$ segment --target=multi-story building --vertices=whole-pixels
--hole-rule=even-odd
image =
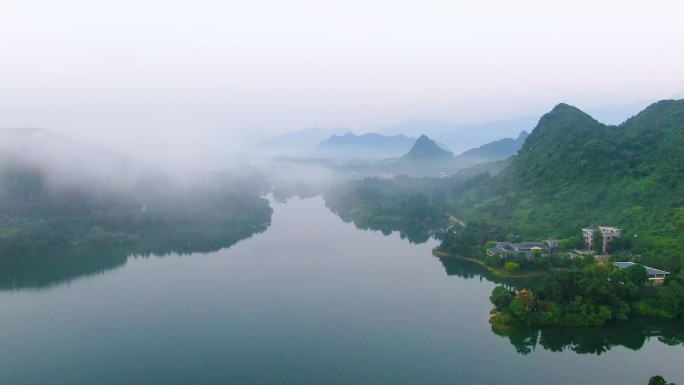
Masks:
[[[603,237],[602,249],[606,254],[608,251],[609,245],[612,240],[621,236],[621,229],[613,227],[608,227],[600,226],[597,228],[586,228],[582,229],[584,241],[586,245],[588,250],[593,251],[595,250],[594,243],[594,234],[596,231],[600,231]]]

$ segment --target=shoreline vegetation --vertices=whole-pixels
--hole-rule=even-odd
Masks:
[[[543,323],[514,322],[509,311],[505,313],[493,308],[489,315],[489,322],[492,333],[508,340],[518,353],[525,355],[539,348],[555,352],[571,350],[578,354],[601,354],[619,346],[635,351],[641,349],[648,340],[654,338],[669,346],[684,346],[684,326],[680,323],[681,317],[666,317],[655,315],[632,314],[626,319],[612,319],[599,326],[581,322],[567,323]],[[511,288],[519,288],[530,287],[543,281],[547,273],[529,272],[509,273],[502,269],[488,266],[482,261],[475,258],[448,253],[435,247],[432,254],[441,261],[448,275],[469,279],[485,279],[498,285],[493,292],[501,291],[515,293]]]
[[[528,257],[522,256],[503,258],[499,255],[489,256],[484,252],[485,244],[479,251],[480,258],[467,257],[447,251],[458,236],[445,237],[440,246],[433,250],[433,255],[443,258],[459,258],[475,263],[503,282],[493,289],[490,299],[494,307],[490,315],[490,323],[504,325],[546,326],[551,325],[578,326],[602,326],[613,320],[624,320],[643,315],[670,318],[681,317],[684,313],[684,280],[681,274],[670,277],[662,284],[650,283],[645,266],[637,264],[625,269],[614,268],[610,263],[596,261],[592,254],[573,258],[557,253],[553,255]],[[534,269],[540,265],[533,262],[545,258],[549,264],[542,272]],[[511,263],[516,267],[510,270]]]

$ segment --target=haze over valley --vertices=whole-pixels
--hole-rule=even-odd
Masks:
[[[589,384],[684,385],[684,74],[682,6],[675,1],[554,4],[540,1],[459,3],[443,1],[213,1],[6,1],[0,2],[0,362],[0,383],[15,384]]]

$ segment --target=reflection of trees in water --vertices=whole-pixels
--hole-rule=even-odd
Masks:
[[[617,346],[621,346],[633,350],[640,350],[649,339],[654,338],[663,343],[672,346],[680,345],[684,348],[684,325],[674,319],[658,319],[647,317],[642,317],[627,321],[616,321],[601,327],[557,327],[533,328],[533,327],[492,324],[492,332],[509,340],[519,354],[528,354],[539,346],[547,350],[558,352],[570,350],[580,354],[602,354]]]
[[[534,329],[522,327],[514,327],[509,325],[497,324],[492,324],[492,330],[495,334],[507,337],[518,353],[526,355],[532,352],[536,347],[539,341],[539,331]]]
[[[3,258],[0,262],[0,290],[6,290],[49,287],[62,282],[67,282],[77,277],[102,273],[124,265],[127,259],[127,254],[122,250],[108,250],[104,248],[100,250],[69,252],[47,253],[25,257]]]
[[[443,231],[434,229],[430,226],[426,225],[422,225],[399,223],[395,220],[389,221],[379,217],[374,217],[366,215],[367,213],[351,210],[335,210],[328,205],[330,201],[325,201],[329,209],[346,223],[353,223],[357,229],[379,231],[384,235],[389,237],[393,232],[398,231],[401,239],[407,239],[410,243],[417,244],[421,244],[426,242],[431,238],[438,238]],[[275,201],[279,203],[285,203],[290,199],[297,197],[304,199],[314,197],[320,195],[320,190],[303,183],[293,183],[295,184],[284,186],[279,186],[271,189],[271,193]]]
[[[123,266],[130,255],[147,256],[165,256],[171,254],[209,253],[230,247],[239,241],[266,230],[270,224],[270,209],[252,217],[235,220],[228,219],[222,224],[212,223],[217,227],[188,227],[180,224],[176,227],[165,227],[156,231],[149,231],[140,240],[123,245],[93,245],[67,250],[18,255],[5,255],[0,258],[0,290],[48,287],[80,277],[101,273]]]
[[[503,278],[495,275],[485,267],[474,261],[465,258],[457,257],[438,257],[444,268],[448,276],[456,276],[467,279],[479,278],[480,280],[485,279],[491,282],[517,287],[525,286],[526,287],[534,287],[528,284],[524,278]]]
[[[662,343],[672,346],[680,345],[684,346],[684,325],[681,320],[645,317],[639,317],[626,321],[616,321],[609,323],[602,327],[578,327],[558,326],[539,328],[516,325],[507,325],[492,323],[491,329],[495,334],[509,339],[516,351],[521,354],[529,354],[538,347],[555,352],[570,350],[580,354],[602,354],[617,346],[621,346],[634,350],[640,350],[648,340],[655,338]],[[534,284],[518,279],[503,279],[492,274],[489,270],[475,262],[463,258],[451,257],[440,257],[439,259],[449,276],[456,276],[467,279],[479,278],[488,280],[495,283],[504,284],[516,287],[524,286],[529,287]]]
[[[346,223],[352,222],[356,228],[363,230],[369,230],[380,231],[383,235],[387,236],[391,235],[393,231],[398,231],[401,239],[406,239],[413,244],[421,244],[426,242],[431,238],[440,238],[442,231],[431,229],[427,227],[411,225],[392,225],[376,223],[365,223],[361,220],[353,220],[342,216],[338,214]]]
[[[435,229],[429,225],[401,223],[393,220],[386,221],[381,218],[375,217],[368,217],[362,214],[351,211],[344,212],[335,210],[329,207],[332,212],[339,217],[346,223],[353,223],[357,229],[366,230],[380,231],[383,235],[388,236],[393,232],[398,231],[401,239],[407,239],[410,243],[417,244],[421,244],[426,242],[431,238],[440,239],[444,231],[440,229]]]

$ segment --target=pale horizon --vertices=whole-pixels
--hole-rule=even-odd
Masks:
[[[645,4],[634,2],[576,2],[566,7],[537,0],[513,3],[496,1],[464,4],[435,0],[420,2],[373,1],[317,2],[302,0],[284,3],[272,1],[240,2],[199,1],[194,3],[150,1],[93,2],[78,0],[58,2],[8,0],[0,4],[0,78],[0,127],[37,127],[119,146],[201,147],[223,141],[226,149],[239,149],[241,143],[310,127],[344,127],[356,132],[366,132],[406,122],[428,120],[475,124],[543,114],[562,101],[585,110],[655,101],[680,96],[684,90],[684,52],[676,49],[684,44],[684,26],[679,19],[679,4],[671,0]]]

